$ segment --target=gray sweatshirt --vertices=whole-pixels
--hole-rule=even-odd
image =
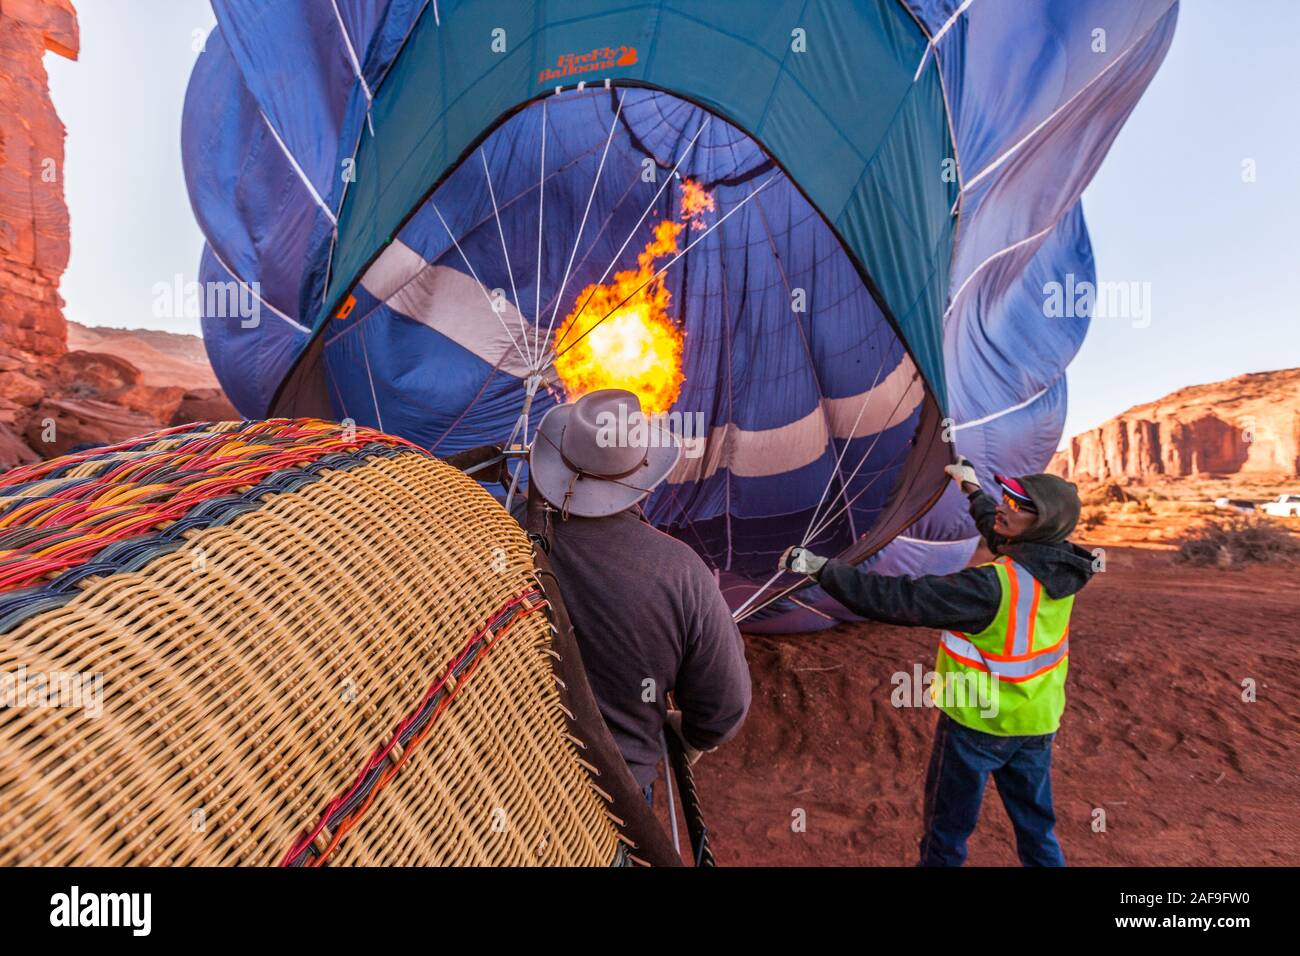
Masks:
[[[594,695],[614,739],[641,787],[655,779],[666,712],[665,695],[671,690],[683,716],[683,733],[690,745],[705,751],[734,737],[745,717],[751,700],[750,677],[741,637],[709,569],[688,546],[643,522],[635,508],[609,517],[554,520],[550,558],[571,618]]]

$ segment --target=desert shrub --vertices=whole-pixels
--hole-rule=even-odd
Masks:
[[[1238,566],[1248,562],[1290,562],[1300,558],[1300,541],[1282,528],[1266,520],[1247,516],[1234,516],[1223,519],[1211,520],[1191,530],[1180,546],[1175,559],[1195,565]]]
[[[1105,507],[1093,506],[1082,508],[1080,520],[1080,524],[1083,529],[1088,530],[1098,527],[1106,522],[1107,515]]]
[[[1103,505],[1113,503],[1120,503],[1133,500],[1133,496],[1117,483],[1110,482],[1096,485],[1084,491],[1081,496],[1082,502],[1086,505]]]

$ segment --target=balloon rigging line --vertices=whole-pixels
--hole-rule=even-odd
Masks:
[[[494,215],[506,265],[515,306],[519,321],[521,334],[524,341],[524,346],[528,353],[528,362],[531,369],[534,359],[529,342],[529,338],[522,312],[519,306],[518,294],[511,264],[507,245],[496,199],[493,184],[485,154],[485,149],[481,147],[479,152],[492,205]]]
[[[380,431],[384,430],[382,416],[377,399],[373,376],[368,357],[368,350],[364,330],[361,337],[363,357],[373,403],[376,415],[377,425]]]
[[[535,306],[533,318],[534,327],[538,326],[540,319],[540,293],[541,285],[544,200],[547,112],[548,104],[545,98],[542,103],[539,186],[538,232],[535,292]],[[530,369],[537,371],[535,364],[529,364]],[[541,346],[539,343],[539,354]]]
[[[772,586],[786,571],[779,569],[765,582],[741,605],[732,613],[733,621],[739,623],[747,617],[759,612],[778,600],[800,589],[814,579],[807,574],[792,584],[776,592],[760,604],[754,605],[758,598]],[[831,523],[863,496],[898,459],[897,452],[888,464],[837,512],[827,517],[799,546],[804,547],[829,527]],[[878,432],[849,479],[851,483],[873,451],[907,394],[906,390],[900,396],[884,428]],[[906,449],[908,445],[902,445],[899,452]]]
[[[757,589],[754,593],[732,612],[733,621],[738,623],[744,619],[751,604],[756,600],[779,578],[786,572],[779,568],[772,576]],[[803,581],[810,580],[806,575],[797,586],[802,586]]]
[[[845,440],[844,445],[837,457],[834,468],[830,474],[801,541],[806,542],[809,538],[815,523],[832,485],[837,477],[840,479],[843,495],[847,497],[847,486],[844,481],[840,468],[852,438],[856,435],[857,429],[875,388],[879,381],[884,365],[883,361],[879,363],[875,378],[866,393],[853,426]]]
[[[751,608],[748,607],[752,600],[769,587],[784,572],[778,571],[776,575],[769,579],[742,608],[733,613],[733,621],[739,623],[746,617],[756,614],[777,601],[782,599],[801,589],[807,584],[814,580],[811,576],[806,575],[790,585],[774,593],[760,604]],[[855,500],[867,491],[879,478],[890,467],[898,460],[899,454],[897,452],[883,470],[864,487]],[[900,453],[908,448],[907,444],[900,446]],[[820,528],[817,533],[822,533]]]
[[[685,521],[687,527],[694,535],[700,546],[699,553],[703,556],[708,554],[709,550],[695,523],[689,514],[687,508],[681,505],[677,498],[675,489],[670,479],[671,473],[669,479],[665,481],[662,486],[668,493],[670,503],[677,511]],[[710,557],[709,564],[713,563]]]
[[[411,283],[425,274],[425,267],[414,272],[389,294],[387,299],[378,301],[358,318],[351,318],[346,328],[326,339],[327,346],[342,337],[352,334],[359,325],[372,319],[381,307],[385,306],[397,294],[409,287]],[[559,168],[551,172],[549,178],[555,179],[586,157],[595,153],[597,146],[588,148]],[[509,211],[531,191],[531,187],[505,200],[501,207]],[[484,215],[463,231],[464,235],[469,236],[481,226],[489,222],[490,216]],[[436,261],[426,261],[426,266],[434,266]]]
[[[505,331],[507,336],[526,365],[531,368],[521,347],[495,305],[486,287],[478,277],[466,254],[443,217],[435,201],[430,198],[430,204],[452,241],[475,281],[483,293],[490,310],[497,318]]]
[[[602,176],[612,139],[620,117],[626,90],[620,96],[589,196],[560,287],[545,334],[540,338],[539,342],[549,341],[564,293],[589,215],[596,191]]]
[[[877,433],[871,444],[848,479],[850,484],[870,457],[880,439],[892,425],[894,417],[910,390],[910,382],[909,388],[901,393],[890,415]],[[828,515],[802,544],[805,544],[820,534],[842,513],[851,507],[862,495],[883,473],[883,469],[878,475],[851,499],[847,501],[841,510],[832,515]]]
[[[704,130],[709,124],[711,117],[706,117],[659,188],[635,224],[601,276],[576,313],[574,319],[551,351],[558,350],[570,330],[576,326],[577,320],[581,315],[598,287],[602,285],[635,235],[637,231],[650,213],[669,184],[675,176],[679,167],[689,153]]]
[[[519,307],[517,289],[509,256],[507,244],[505,240],[503,225],[499,211],[500,207],[496,200],[494,187],[486,159],[485,148],[480,148],[480,158],[484,168],[485,177],[493,209],[493,215],[497,226],[499,238],[501,242],[516,308],[521,328],[523,333],[524,349],[520,354],[528,368],[534,373],[524,380],[526,389],[525,406],[520,415],[516,417],[515,425],[505,447],[513,446],[515,439],[520,435],[521,427],[526,437],[528,418],[527,410],[538,387],[544,383],[544,377],[538,374],[537,361],[532,350],[529,346],[529,339],[535,344],[540,353],[541,345],[537,337],[537,327],[533,326],[531,335],[529,335],[522,311]],[[482,281],[478,277],[463,249],[452,234],[445,220],[431,199],[430,204],[434,209],[461,257],[469,269],[472,276],[478,284],[491,305],[493,304],[491,297]],[[612,135],[621,111],[622,99],[619,100],[619,112],[616,112],[609,136],[607,138],[602,155],[601,168],[604,166],[612,139]],[[585,227],[585,221],[588,215],[600,177],[600,170],[598,170],[597,179],[593,184],[591,196],[588,202],[588,213],[584,213],[584,226],[579,232],[579,238]],[[561,168],[566,168],[579,159],[593,154],[595,150],[594,146],[589,149],[585,150],[576,158]],[[576,256],[577,240],[575,240],[574,252],[571,256],[569,265],[571,270],[573,260]],[[624,193],[623,198],[627,195],[635,184],[635,179]],[[546,177],[544,164],[540,173],[543,182]],[[642,221],[653,206],[653,201],[642,216]],[[517,479],[520,469],[517,468],[512,486],[517,483]],[[486,221],[486,217],[469,230],[469,232]],[[505,322],[500,317],[500,313],[494,310],[505,329]],[[542,188],[539,184],[539,208],[541,202]],[[556,296],[556,312],[558,312],[558,303],[560,296]],[[514,340],[513,334],[506,328],[507,334]],[[635,233],[631,233],[625,243],[630,240]],[[655,198],[663,192],[662,186]],[[701,127],[701,131],[707,123],[707,119]],[[515,342],[516,349],[519,350],[519,343]],[[665,188],[669,180],[665,179]],[[558,170],[551,175],[558,175]],[[692,138],[691,145],[696,141]],[[685,159],[685,151],[682,158]],[[528,354],[524,356],[525,350]],[[698,138],[698,131],[695,138]],[[512,199],[511,203],[517,200]]]
[[[510,438],[506,446],[507,451],[513,446],[515,438],[521,431],[527,444],[528,426],[531,406],[537,389],[541,383],[541,376],[534,374],[527,379],[526,394],[521,413],[518,417]],[[525,462],[521,457],[516,465],[507,493],[504,504],[505,510],[510,513],[513,500],[517,491]]]
[[[597,250],[597,244],[618,215],[618,211],[623,205],[634,190],[639,177],[633,179],[622,192],[616,201],[611,204],[609,211],[601,220],[600,228],[594,233],[593,238],[584,252],[582,258],[575,262],[574,269],[578,271],[588,264]],[[543,311],[554,304],[557,296],[553,291],[550,298],[543,303]]]
[[[575,268],[580,268],[586,265],[596,251],[596,244],[599,239],[614,220],[623,204],[641,180],[641,175],[633,177],[616,201],[609,206],[608,214],[604,218],[600,228],[593,239],[582,259],[577,261]],[[668,123],[668,116],[664,116],[647,132],[652,134],[657,132]],[[553,306],[558,297],[558,293],[552,293],[550,298],[543,305],[543,311],[548,306]],[[592,145],[583,151],[582,156],[584,158],[594,155],[597,147]],[[608,268],[599,281],[603,282],[609,271]],[[594,286],[589,296],[595,294]],[[549,178],[557,178],[553,172]],[[627,125],[625,121],[623,125],[626,129]],[[632,238],[631,234],[628,239]]]
[[[789,597],[790,602],[795,605],[833,623],[837,623],[835,618],[831,615],[811,605],[792,596]]]
[[[574,347],[584,338],[652,282],[663,274],[674,264],[685,256],[694,246],[707,237],[731,216],[742,208],[782,174],[778,173],[773,174],[691,242],[635,290],[625,297],[599,320],[581,334],[562,351],[557,352],[545,365],[550,366],[563,354]]]
[[[828,443],[834,441],[834,431],[829,411],[825,401],[825,391],[822,386],[810,345],[802,323],[798,321],[797,314],[792,308],[791,313],[812,374],[812,380],[816,390],[818,402],[818,409],[821,413],[826,427]],[[793,304],[793,291],[773,234],[762,206],[757,207],[759,219],[763,227],[775,262],[788,298]],[[826,489],[823,493],[823,499],[836,478],[840,478],[842,494],[847,498],[847,492],[844,488],[842,472],[838,458],[834,468],[828,477]],[[856,540],[857,534],[851,511],[848,516],[850,537]],[[811,315],[808,323],[811,328]]]
[[[671,825],[671,837],[674,849],[679,855],[681,851],[678,824],[673,789],[673,780],[674,774],[666,736],[667,730],[661,728],[661,741],[664,764],[665,786],[667,797],[667,807]]]

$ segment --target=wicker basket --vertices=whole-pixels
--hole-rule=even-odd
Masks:
[[[619,858],[620,833],[608,786],[599,786],[554,668],[549,608],[537,581],[528,537],[474,480],[398,438],[313,420],[193,425],[0,475],[0,706],[0,809],[0,863],[93,865],[546,864],[608,865]]]

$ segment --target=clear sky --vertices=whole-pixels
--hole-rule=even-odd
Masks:
[[[1144,329],[1124,320],[1094,320],[1082,349],[1069,369],[1070,403],[1066,435],[1091,427],[1119,412],[1188,384],[1210,382],[1247,372],[1300,366],[1300,305],[1293,287],[1300,276],[1300,100],[1300,3],[1295,0],[1184,0],[1170,52],[1083,197],[1100,280],[1150,282],[1152,322]],[[1254,159],[1256,182],[1242,182],[1242,161]]]
[[[67,318],[84,324],[162,329],[199,334],[197,319],[153,317],[153,286],[181,274],[186,282],[194,280],[204,242],[189,205],[180,160],[180,124],[185,90],[201,41],[216,23],[207,0],[74,0],[80,25],[81,53],[76,63],[50,53],[45,58],[53,102],[67,130],[65,158],[65,192],[71,220],[71,258],[61,286]]]
[[[1069,373],[1071,401],[1066,436],[1186,384],[1213,381],[1245,372],[1300,365],[1300,310],[1295,293],[1300,224],[1300,58],[1295,45],[1300,29],[1300,0],[1184,0],[1172,49],[1083,198],[1101,281],[1149,283],[1150,325],[1119,319],[1096,320]],[[201,38],[215,23],[207,0],[79,0],[82,58],[75,64],[47,55],[53,99],[68,130],[65,182],[72,223],[72,258],[62,286],[69,318],[86,324],[157,328],[198,333],[196,320],[153,317],[154,284],[194,278],[203,242],[189,207],[180,165],[179,130],[184,92]],[[1255,182],[1243,182],[1243,161],[1253,161]]]

